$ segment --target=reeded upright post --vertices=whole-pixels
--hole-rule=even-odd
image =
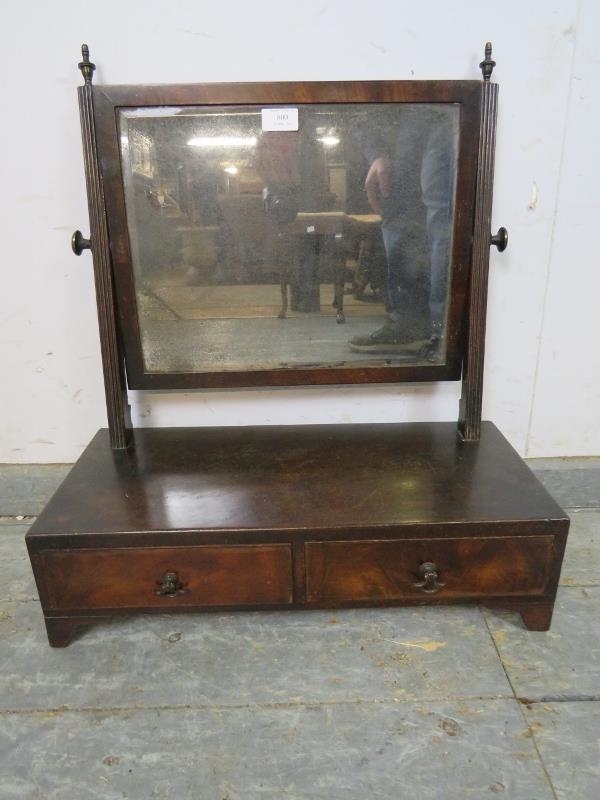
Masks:
[[[111,447],[115,449],[125,449],[130,439],[131,427],[123,356],[120,344],[107,224],[105,204],[96,144],[92,82],[95,65],[89,60],[89,47],[82,44],[82,60],[78,65],[84,79],[84,85],[77,88],[78,92],[90,226],[90,239],[93,261],[107,412]]]
[[[493,185],[498,90],[498,85],[490,81],[495,62],[492,58],[492,46],[489,41],[485,47],[485,58],[480,64],[483,77],[481,92],[480,130],[472,254],[468,309],[468,328],[465,359],[463,365],[462,390],[459,413],[459,431],[464,441],[476,441],[480,439],[487,303]]]

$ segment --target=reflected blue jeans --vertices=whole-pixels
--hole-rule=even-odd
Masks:
[[[405,126],[399,133],[395,150],[391,153],[391,172],[390,195],[384,205],[382,231],[388,265],[388,293],[389,313],[392,320],[400,321],[407,307],[407,300],[401,287],[406,283],[411,255],[406,241],[410,222],[423,217],[423,209],[430,269],[429,282],[429,308],[433,330],[440,330],[444,322],[448,283],[451,231],[451,210],[453,198],[455,140],[451,126],[442,122],[438,125],[430,125],[423,142],[422,131]],[[414,175],[413,186],[407,185],[406,173]],[[415,170],[414,158],[422,158],[420,168]],[[414,208],[419,201],[423,202],[421,208]],[[420,152],[416,152],[415,144],[419,146]]]

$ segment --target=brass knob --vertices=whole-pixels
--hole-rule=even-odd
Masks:
[[[166,572],[156,584],[160,587],[154,592],[158,596],[174,597],[185,592],[182,584],[176,572]]]
[[[73,234],[71,238],[71,246],[72,250],[75,255],[80,256],[83,250],[89,249],[91,250],[91,239],[85,239],[80,231],[76,230]]]
[[[507,248],[508,244],[508,230],[504,227],[500,227],[496,234],[491,235],[490,244],[496,246],[499,252],[503,252]]]
[[[425,562],[420,565],[418,572],[422,580],[414,582],[414,587],[419,589],[425,593],[436,593],[446,586],[444,582],[438,580],[438,568],[434,562]]]

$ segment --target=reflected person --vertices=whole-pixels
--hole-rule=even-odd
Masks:
[[[314,121],[305,116],[298,131],[280,132],[262,132],[257,142],[254,167],[264,183],[263,196],[265,211],[276,227],[279,250],[282,290],[285,296],[288,282],[291,289],[291,307],[293,311],[311,312],[320,311],[319,267],[318,243],[315,236],[294,236],[292,226],[298,213],[322,212],[328,203],[328,180],[327,165],[323,148],[318,144]],[[285,298],[280,318],[286,317],[287,300]]]
[[[355,126],[354,133],[369,164],[365,185],[369,205],[382,217],[382,231],[387,263],[388,318],[382,327],[367,335],[357,336],[350,341],[351,349],[358,352],[397,353],[409,350],[409,346],[419,342],[430,359],[438,356],[441,345],[445,318],[448,281],[456,140],[454,109],[423,105],[401,107],[399,120],[396,105],[394,121],[376,126],[363,117]]]

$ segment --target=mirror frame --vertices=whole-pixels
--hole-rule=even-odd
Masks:
[[[473,238],[477,201],[476,184],[480,144],[482,81],[377,81],[355,82],[252,83],[134,86],[92,86],[96,144],[108,226],[112,272],[115,289],[119,333],[124,356],[128,388],[135,389],[237,388],[312,385],[328,385],[460,380],[466,351],[469,299],[469,281],[473,266]],[[285,367],[269,369],[158,373],[145,371],[143,356],[126,211],[118,126],[118,113],[123,108],[228,105],[287,106],[305,103],[315,104],[356,103],[450,103],[459,105],[459,141],[446,338],[446,359],[444,364],[368,364],[303,368]]]

